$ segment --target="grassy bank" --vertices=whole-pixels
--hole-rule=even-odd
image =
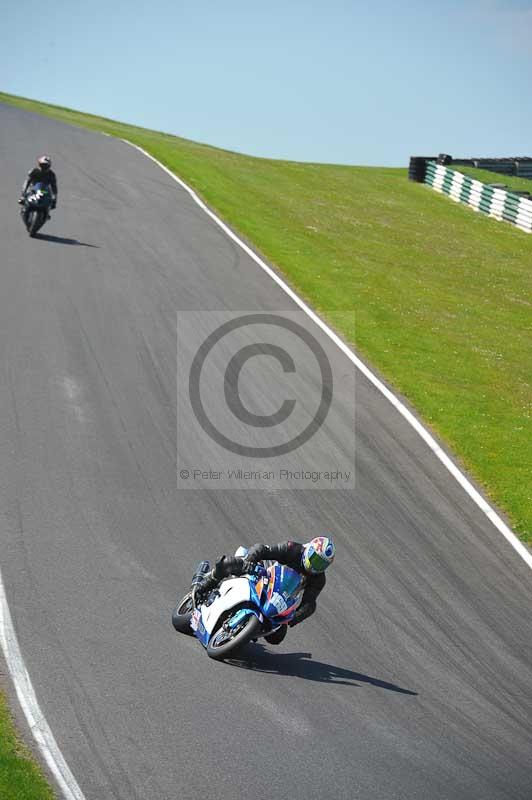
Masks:
[[[0,692],[0,799],[5,800],[54,800],[54,794],[48,785],[27,749],[16,736],[11,718],[2,692]]]
[[[406,169],[371,168],[285,162],[248,157],[167,135],[64,109],[0,94],[0,100],[74,124],[124,137],[142,146],[195,188],[229,223],[253,242],[315,308],[340,329],[347,339],[403,393],[432,427],[446,441],[491,498],[507,512],[515,529],[525,539],[532,542],[531,385],[532,237],[512,227],[475,214],[420,185],[408,182]],[[356,311],[356,330],[340,323],[344,310]],[[499,177],[489,173],[492,183]],[[58,176],[67,184],[69,176]]]

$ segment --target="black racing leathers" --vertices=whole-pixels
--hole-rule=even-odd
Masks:
[[[246,562],[251,560],[255,562],[266,560],[272,560],[288,566],[305,577],[306,582],[302,600],[290,625],[293,626],[305,620],[315,612],[317,597],[325,586],[326,580],[324,573],[310,574],[305,571],[302,565],[303,545],[297,542],[289,541],[272,546],[261,544],[255,544],[249,550],[245,559],[224,556],[217,561],[208,584],[214,586],[222,579],[231,575],[242,575],[246,570]]]
[[[56,176],[52,169],[44,170],[37,167],[30,171],[22,188],[22,197],[25,197],[27,191],[30,185],[34,185],[37,183],[42,183],[50,188],[53,197],[54,205],[57,201],[58,189]]]

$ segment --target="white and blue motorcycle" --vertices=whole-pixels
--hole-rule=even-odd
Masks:
[[[193,578],[190,591],[179,601],[172,615],[173,626],[179,632],[195,636],[205,648],[209,656],[217,661],[232,658],[248,643],[261,637],[267,638],[291,622],[301,601],[306,578],[287,566],[274,562],[259,563],[251,574],[226,578],[205,598],[201,598],[196,604],[196,587],[210,567],[208,562],[201,562]],[[241,546],[234,555],[243,557],[247,554],[247,550]]]

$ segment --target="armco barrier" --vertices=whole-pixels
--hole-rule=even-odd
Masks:
[[[427,161],[425,171],[424,183],[439,192],[445,194],[457,202],[466,204],[478,212],[484,213],[497,220],[503,220],[508,222],[528,233],[532,233],[532,201],[515,193],[488,185],[433,161]]]
[[[469,166],[494,172],[503,175],[509,175],[532,179],[532,158],[525,156],[498,158],[475,158],[465,159],[455,158],[446,154],[441,154],[438,159],[438,163],[451,167],[454,165],[459,166]],[[443,156],[446,160],[441,160]]]

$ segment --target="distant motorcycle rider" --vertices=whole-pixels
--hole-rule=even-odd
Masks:
[[[28,189],[38,183],[42,183],[49,188],[52,196],[51,209],[55,209],[57,204],[58,190],[57,183],[57,179],[55,174],[51,167],[52,162],[50,156],[46,155],[42,155],[37,160],[37,166],[30,171],[24,183],[19,201],[19,205],[24,205]]]
[[[264,544],[254,544],[243,558],[235,556],[228,557],[223,556],[217,561],[213,570],[207,574],[196,590],[203,596],[217,587],[222,580],[233,575],[237,576],[252,572],[258,562],[272,560],[289,567],[305,577],[305,586],[302,600],[295,613],[294,619],[289,623],[292,628],[315,613],[317,598],[326,584],[325,570],[333,561],[335,554],[334,542],[326,536],[319,536],[304,544],[292,541],[288,541],[272,546]],[[284,625],[265,638],[271,644],[280,644],[287,632],[287,626]]]

